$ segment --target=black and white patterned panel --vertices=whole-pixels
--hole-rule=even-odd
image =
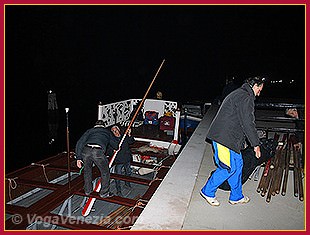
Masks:
[[[114,108],[114,112],[116,116],[116,123],[122,122],[128,120],[131,113],[131,100],[127,100],[125,101],[119,102],[115,104]]]
[[[137,107],[138,109],[139,102],[143,99],[133,99],[131,100],[132,104],[132,108],[130,109],[135,110]],[[141,108],[142,113],[144,113],[144,103]]]
[[[166,101],[164,107],[164,113],[168,112],[172,112],[174,117],[176,117],[177,106],[177,102]]]
[[[109,126],[113,124],[114,124],[114,122],[113,109],[111,104],[106,104],[108,105],[103,105],[101,109],[99,110],[101,110],[101,114],[99,115],[99,119],[103,120],[104,124],[105,127]]]
[[[104,126],[110,126],[116,123],[124,122],[124,121],[128,120],[132,111],[132,100],[124,100],[126,101],[122,101],[114,103],[103,105],[101,106],[102,108],[98,110],[102,113],[99,114],[99,119],[103,120],[104,122]]]

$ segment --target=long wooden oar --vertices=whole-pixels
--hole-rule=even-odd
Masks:
[[[165,61],[165,59],[164,59],[161,64],[156,73],[143,98],[140,103],[133,117],[124,134],[118,146],[118,149],[115,151],[114,152],[109,162],[109,168],[111,168],[117,154],[120,150],[124,140],[134,121],[144,102],[155,80]],[[82,211],[82,215],[85,216],[86,216],[89,214],[96,199],[97,198],[94,198],[90,197],[87,201]],[[100,177],[94,189],[95,192],[99,192],[101,188],[101,180]]]
[[[117,154],[120,150],[120,148],[123,142],[126,137],[126,136],[134,121],[144,102],[158,74],[162,66],[165,61],[166,60],[163,60],[154,77],[146,92],[137,109],[135,113],[122,138],[119,144],[118,148],[119,149],[115,151],[109,163],[109,167],[111,167]]]

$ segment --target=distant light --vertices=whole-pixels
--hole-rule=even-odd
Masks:
[[[282,78],[281,80],[272,80],[269,82],[273,84],[276,83],[283,83],[283,82]]]
[[[295,81],[292,79],[290,82],[290,84],[294,83]]]

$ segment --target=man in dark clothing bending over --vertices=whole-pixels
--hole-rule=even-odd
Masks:
[[[98,120],[93,128],[88,129],[80,138],[77,143],[75,151],[77,159],[77,165],[80,169],[82,166],[82,162],[84,165],[84,186],[85,194],[88,195],[93,191],[92,182],[92,170],[93,162],[99,168],[101,175],[101,188],[99,194],[102,198],[113,196],[109,191],[110,185],[110,178],[109,163],[107,158],[105,154],[108,144],[112,144],[113,148],[118,148],[111,140],[112,135],[110,131],[104,128],[102,120]]]
[[[135,140],[131,135],[131,131],[129,128],[128,134],[125,138],[119,151],[116,156],[115,161],[115,173],[118,174],[122,174],[122,170],[124,169],[126,177],[131,175],[131,168],[132,154],[130,148],[130,144],[133,144]],[[113,139],[115,141],[119,144],[122,138],[121,132],[119,127],[116,125],[111,128],[112,133],[114,134]],[[117,191],[117,195],[123,197],[121,190],[121,187],[120,180],[115,179],[116,187]],[[130,182],[125,182],[125,187],[129,188],[131,187]]]
[[[207,139],[212,140],[214,151],[214,158],[217,165],[217,168],[200,192],[210,205],[215,206],[219,206],[220,204],[215,196],[218,187],[227,179],[231,189],[229,203],[233,204],[245,203],[249,202],[250,199],[242,194],[242,183],[241,178],[242,174],[243,162],[241,151],[245,146],[246,138],[254,150],[256,157],[260,158],[261,154],[259,145],[260,143],[257,131],[255,126],[254,105],[255,96],[259,96],[264,84],[265,79],[260,77],[254,77],[248,79],[242,86],[229,94],[223,101],[216,115],[211,124],[207,133]]]

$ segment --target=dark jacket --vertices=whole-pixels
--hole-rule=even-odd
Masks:
[[[224,100],[211,124],[207,133],[207,138],[214,141],[219,143],[236,152],[239,153],[243,148],[246,138],[247,138],[251,146],[254,147],[259,145],[259,140],[257,132],[255,125],[254,106],[255,95],[251,87],[246,83],[239,88],[229,94]]]
[[[303,130],[305,129],[304,117],[303,112],[298,112],[299,118],[295,120],[295,128],[299,130]],[[295,134],[297,142],[297,143],[299,142],[304,143],[304,131],[303,132],[301,131],[297,131]]]
[[[90,129],[89,129],[81,136],[76,145],[75,152],[76,153],[76,157],[78,160],[82,160],[82,158],[81,153],[84,147],[88,144],[93,144],[100,145],[105,154],[108,144],[113,144],[113,142],[111,142],[112,133],[107,129],[101,126],[96,126]],[[116,149],[115,143],[113,147],[115,147]]]
[[[123,142],[120,150],[117,154],[114,162],[116,163],[114,164],[121,164],[131,162],[132,158],[132,154],[130,148],[130,144],[133,144],[135,141],[134,137],[130,136],[126,136]],[[112,138],[113,140],[111,141],[115,142],[116,141],[118,145],[121,140],[122,136],[118,137],[117,137],[113,135]]]

